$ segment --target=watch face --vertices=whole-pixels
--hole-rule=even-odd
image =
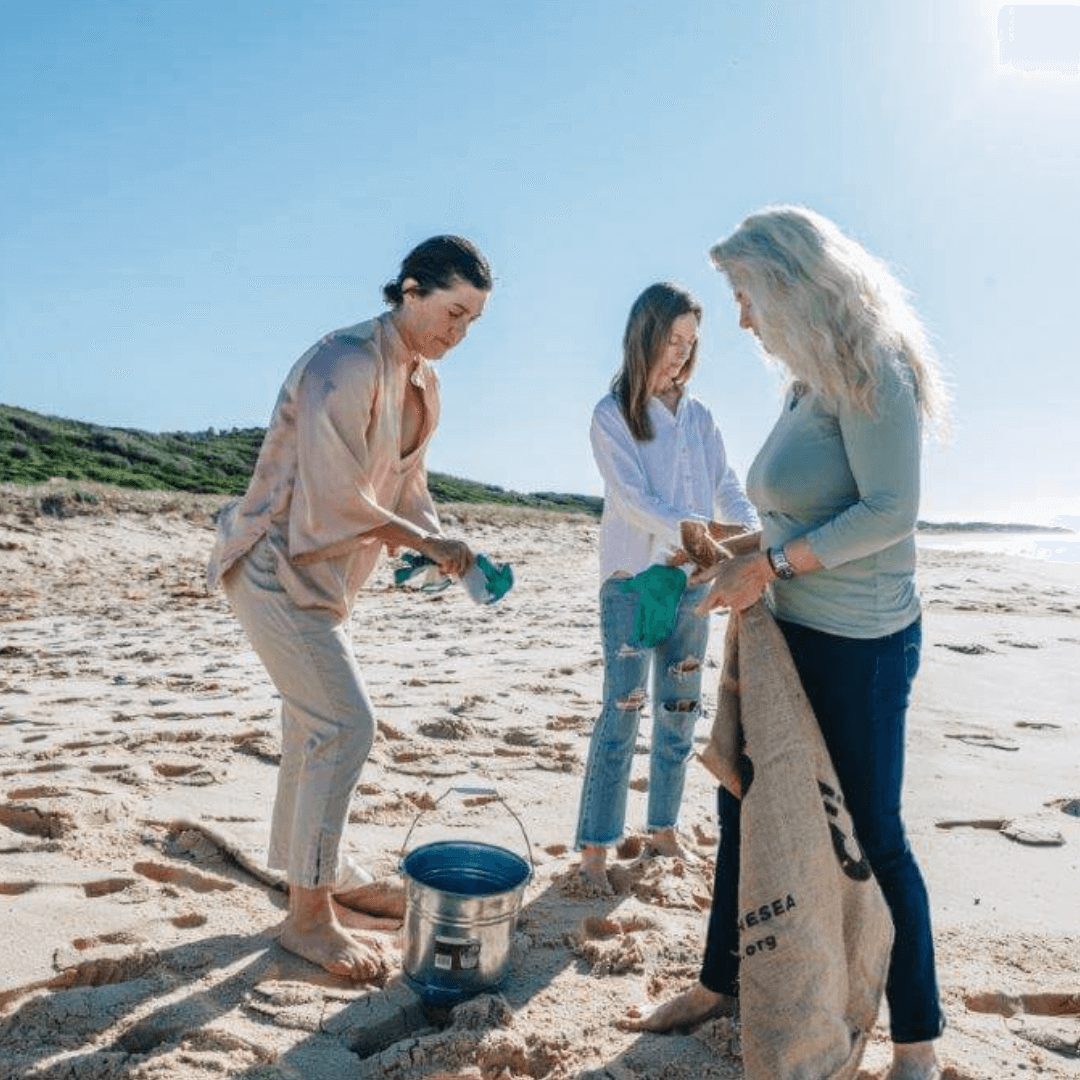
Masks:
[[[775,547],[768,549],[767,556],[778,578],[782,580],[789,580],[794,577],[794,571],[786,557],[782,547]]]

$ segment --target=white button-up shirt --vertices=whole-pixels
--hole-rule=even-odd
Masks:
[[[673,415],[658,398],[651,398],[646,409],[655,434],[651,442],[636,442],[613,394],[606,395],[595,407],[590,434],[594,458],[606,485],[600,537],[600,569],[602,581],[616,574],[635,575],[655,564],[663,564],[680,545],[679,523],[685,519],[711,520],[757,528],[757,515],[727,459],[722,436],[708,408],[698,399],[684,392]]]

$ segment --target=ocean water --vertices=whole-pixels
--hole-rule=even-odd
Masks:
[[[1001,555],[1073,563],[1080,563],[1080,534],[1013,531],[917,532],[916,541],[918,548]]]

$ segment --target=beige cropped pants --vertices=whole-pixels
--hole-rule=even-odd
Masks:
[[[271,825],[268,866],[285,872],[291,885],[307,888],[336,885],[344,876],[340,848],[351,798],[374,739],[375,723],[372,707],[344,624],[329,609],[300,609],[290,600],[275,575],[273,553],[264,537],[228,571],[223,583],[231,605],[281,697],[282,753]]]

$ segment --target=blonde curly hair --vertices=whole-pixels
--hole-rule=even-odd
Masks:
[[[795,380],[811,388],[833,407],[853,407],[873,415],[884,365],[892,365],[913,387],[924,426],[943,434],[948,427],[949,398],[934,351],[904,289],[882,261],[874,257],[824,216],[803,207],[784,205],[767,208],[746,218],[730,236],[716,243],[709,251],[711,261],[728,279],[734,291],[746,294],[754,311],[763,349],[787,368]]]

